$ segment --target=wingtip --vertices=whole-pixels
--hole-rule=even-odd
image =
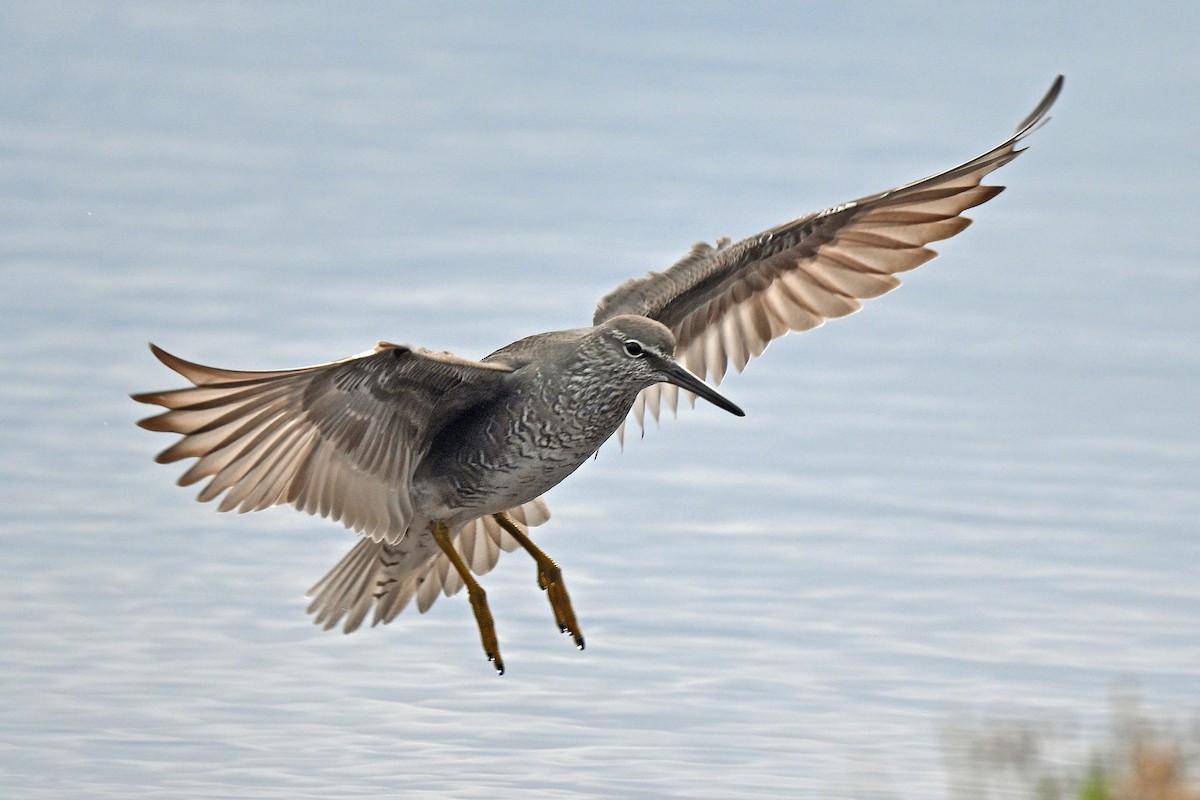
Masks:
[[[143,392],[139,393],[132,393],[128,396],[133,400],[140,403],[161,405],[160,400],[163,392]],[[172,361],[176,358],[152,342],[148,342],[148,346],[153,355],[162,363],[173,369]],[[150,430],[159,430],[145,423],[150,423],[158,417],[151,417],[137,422],[137,426]]]
[[[1049,121],[1048,111],[1055,103],[1061,93],[1065,80],[1064,75],[1058,74],[1052,84],[1050,88],[1036,107],[1017,127],[1018,136],[1029,133]]]
[[[153,342],[148,342],[148,346],[154,357],[166,366],[171,367],[172,362],[180,360]]]
[[[149,342],[149,349],[156,359],[172,370],[186,377],[184,370],[192,364],[170,353],[152,342]]]

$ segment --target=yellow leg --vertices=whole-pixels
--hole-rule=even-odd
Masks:
[[[560,631],[570,633],[578,649],[584,649],[584,639],[580,631],[560,569],[554,560],[538,547],[507,513],[502,512],[492,516],[533,558],[538,566],[538,585],[546,591]]]
[[[449,559],[466,586],[470,603],[476,619],[485,653],[489,661],[493,663],[498,673],[503,675],[504,668],[494,627],[494,621],[486,600],[486,593],[472,574],[451,540],[447,526],[441,522],[435,522],[430,526],[433,537],[441,550]]]

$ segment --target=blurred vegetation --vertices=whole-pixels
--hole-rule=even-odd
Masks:
[[[1152,720],[1142,713],[1137,696],[1127,692],[1115,698],[1106,742],[1089,742],[1063,726],[1047,723],[1006,720],[961,721],[947,725],[943,732],[942,749],[951,800],[998,800],[1002,798],[1038,800],[1200,800],[1200,782],[1188,777],[1200,768],[1200,718],[1193,717],[1190,722]]]

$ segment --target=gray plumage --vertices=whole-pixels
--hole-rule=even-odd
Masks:
[[[182,435],[156,458],[160,463],[197,459],[178,481],[183,486],[207,480],[197,499],[220,499],[219,510],[253,511],[284,503],[340,522],[364,537],[312,590],[309,611],[321,625],[355,630],[373,610],[375,624],[392,620],[415,597],[422,612],[442,593],[455,594],[465,583],[429,532],[435,523],[444,524],[471,571],[482,575],[519,542],[493,516],[508,511],[522,533],[549,518],[542,494],[568,476],[632,416],[640,425],[647,410],[656,419],[663,404],[675,411],[679,389],[740,415],[740,410],[701,381],[719,384],[730,366],[740,371],[775,338],[845,315],[900,284],[897,275],[935,257],[928,244],[955,235],[971,223],[961,213],[997,195],[1003,187],[981,185],[984,176],[1016,157],[1019,143],[1042,123],[1062,87],[1061,75],[1034,112],[1004,142],[975,159],[929,178],[793,220],[737,243],[699,244],[671,269],[626,282],[599,302],[591,327],[540,334],[511,343],[478,362],[416,348],[382,343],[371,352],[324,365],[273,372],[243,372],[201,366],[151,346],[158,359],[194,384],[187,389],[134,395],[134,399],[167,409],[139,423],[143,428]]]

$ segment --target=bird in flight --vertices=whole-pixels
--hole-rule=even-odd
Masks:
[[[1064,82],[1062,75],[1011,137],[976,158],[927,178],[795,219],[735,243],[698,244],[671,268],[623,283],[599,302],[590,327],[536,334],[504,346],[479,361],[385,341],[369,352],[318,366],[258,372],[221,369],[190,362],[150,345],[157,359],[192,383],[188,388],[132,395],[134,400],[167,409],[138,423],[143,428],[181,436],[155,459],[161,463],[196,459],[177,482],[184,486],[207,480],[197,500],[220,499],[219,510],[255,511],[283,504],[342,523],[361,535],[359,541],[311,590],[308,611],[321,626],[355,631],[370,613],[373,624],[391,622],[414,598],[420,611],[466,587],[486,655],[500,674],[505,670],[486,594],[475,577],[493,569],[501,552],[522,548],[534,558],[538,584],[546,592],[557,624],[582,650],[584,642],[559,566],[530,540],[529,529],[549,519],[542,495],[574,471],[629,420],[676,408],[680,390],[741,417],[744,412],[704,382],[720,383],[730,366],[739,372],[774,339],[848,314],[899,285],[898,275],[936,257],[927,244],[957,235],[971,223],[961,214],[1003,191],[981,180],[1022,153],[1021,142],[1046,120]]]

